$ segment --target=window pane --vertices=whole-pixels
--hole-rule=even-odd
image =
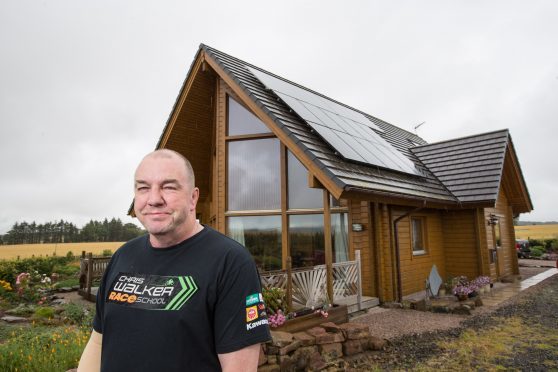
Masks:
[[[240,104],[230,97],[228,97],[228,136],[250,134],[269,133],[270,131],[264,123]]]
[[[319,189],[308,188],[308,172],[306,169],[290,151],[288,153],[288,201],[290,209],[298,209],[323,208],[323,191]]]
[[[423,251],[424,249],[424,240],[423,234],[422,219],[417,218],[413,218],[411,219],[412,225],[412,243],[413,251]]]
[[[323,214],[314,214],[312,215],[295,215],[289,216],[289,239],[292,262],[292,267],[302,267],[319,265],[325,263],[324,238]]]
[[[280,147],[279,140],[275,138],[241,141],[232,141],[228,143],[228,195],[228,210],[232,211],[239,210],[259,210],[280,209]]]
[[[346,213],[337,213],[331,215],[331,230],[332,240],[333,258],[333,262],[343,262],[348,261],[348,217]]]
[[[246,247],[252,255],[259,269],[263,271],[278,270],[282,267],[281,257],[282,253],[281,246],[281,216],[252,216],[248,217],[227,217],[227,235],[234,239]]]

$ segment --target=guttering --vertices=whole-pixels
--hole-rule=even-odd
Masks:
[[[405,213],[394,220],[393,223],[394,238],[395,250],[396,259],[395,259],[397,278],[397,302],[402,302],[402,283],[400,263],[400,251],[397,225],[400,220],[407,217],[413,213],[415,213],[425,208],[426,206],[426,200],[424,200],[423,206],[414,209]]]

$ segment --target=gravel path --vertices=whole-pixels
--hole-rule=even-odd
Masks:
[[[359,316],[350,321],[361,323],[369,324],[372,334],[378,337],[390,340],[406,335],[411,335],[420,334],[425,332],[440,331],[460,327],[460,323],[471,316],[464,315],[444,314],[409,310],[395,309],[386,309],[378,307],[372,309],[367,314]],[[548,269],[545,267],[520,267],[520,272],[523,280],[538,274]],[[494,310],[486,307],[482,307],[476,310],[474,314],[480,314],[487,313]]]
[[[419,364],[420,370],[442,370],[449,368],[443,359],[433,364],[421,364],[433,357],[443,356],[444,352],[438,345],[442,341],[456,340],[466,329],[487,331],[490,327],[502,325],[503,319],[520,318],[528,328],[524,329],[525,333],[513,348],[513,357],[502,358],[494,361],[493,369],[537,371],[555,370],[558,366],[558,292],[558,275],[555,275],[509,299],[490,311],[483,311],[468,317],[422,313],[410,310],[391,310],[371,314],[374,319],[360,318],[370,323],[372,329],[382,336],[390,340],[390,346],[383,352],[368,356],[366,361],[360,362],[349,370],[414,370]],[[549,335],[551,340],[548,348],[541,347],[541,337],[546,337],[547,344]],[[538,330],[533,334],[532,329],[545,329],[543,336]],[[468,360],[474,361],[476,357],[473,353]],[[425,331],[433,328],[432,332]]]

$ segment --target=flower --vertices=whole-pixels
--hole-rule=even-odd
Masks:
[[[268,318],[269,325],[274,328],[275,328],[285,323],[286,319],[281,310],[278,310],[276,314],[270,315]]]
[[[453,288],[453,294],[457,296],[463,296],[468,295],[474,291],[469,285],[463,285],[459,284]]]
[[[0,280],[0,287],[7,291],[12,291],[13,289],[10,283],[6,281],[2,280]]]

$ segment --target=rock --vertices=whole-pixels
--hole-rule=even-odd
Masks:
[[[307,367],[308,371],[320,371],[326,368],[327,368],[328,365],[327,365],[319,352],[314,352],[310,357]]]
[[[285,355],[293,351],[298,349],[302,344],[301,341],[295,340],[290,344],[279,349],[279,355]]]
[[[316,337],[317,335],[326,333],[325,329],[321,327],[316,327],[306,330],[306,334],[307,333],[312,336]]]
[[[62,287],[60,288],[59,288],[55,291],[62,293],[66,293],[71,292],[74,290],[70,287]]]
[[[364,338],[366,339],[360,339],[359,341],[361,344],[361,349],[364,351],[366,351],[370,349],[369,342],[368,338]]]
[[[478,298],[475,298],[475,306],[478,307],[483,306],[483,302],[481,298],[480,297],[476,297]]]
[[[279,353],[279,347],[270,345],[268,345],[266,350],[266,354],[269,355],[275,355]]]
[[[320,353],[326,362],[334,360],[342,357],[343,355],[342,348],[342,344],[340,343],[327,343],[329,344],[325,344],[319,345],[319,347]]]
[[[279,365],[275,364],[271,365],[268,365],[270,364],[259,367],[258,368],[258,372],[279,372],[281,371]]]
[[[62,305],[67,304],[67,301],[66,300],[62,298],[63,299],[56,299],[51,302],[51,305],[55,306],[58,305]]]
[[[345,342],[342,345],[343,354],[347,356],[350,356],[361,353],[363,351],[362,349],[362,345],[360,340],[349,340]]]
[[[304,346],[310,346],[315,344],[315,337],[312,336],[305,332],[297,332],[293,334],[294,341],[295,340],[301,341],[303,347]]]
[[[307,347],[302,347],[298,349],[294,352],[292,356],[296,361],[296,369],[299,370],[304,370],[307,366],[309,364],[311,356],[315,353],[317,352],[317,346],[309,346]]]
[[[369,348],[372,350],[383,350],[386,345],[386,341],[385,340],[374,336],[370,336],[369,339]]]
[[[463,304],[451,310],[453,314],[464,315],[471,315],[471,307],[468,305]]]
[[[432,311],[435,313],[450,313],[450,310],[448,306],[441,306],[437,305],[432,307]]]
[[[281,331],[271,331],[272,340],[272,344],[275,346],[282,347],[289,345],[292,341],[294,336],[290,333]]]
[[[277,364],[277,356],[275,355],[267,355],[267,363],[270,364]]]
[[[424,299],[416,301],[412,304],[412,308],[413,308],[418,311],[430,311],[431,305]]]
[[[260,348],[259,358],[258,363],[258,367],[266,363],[268,359],[265,353],[264,352],[263,348]]]
[[[28,323],[30,319],[16,316],[6,315],[0,319],[8,323],[14,324],[17,323]]]
[[[346,341],[342,333],[324,333],[316,336],[316,344],[326,344],[340,342]]]
[[[369,337],[369,326],[365,324],[355,323],[345,323],[339,326],[342,331],[346,339],[354,340],[359,339],[364,339]]]
[[[400,303],[394,302],[385,302],[387,303],[383,303],[382,306],[383,308],[392,309],[402,309],[403,307],[404,306]]]
[[[320,324],[320,327],[324,328],[326,332],[335,333],[340,333],[341,331],[341,330],[338,325],[332,322],[326,322],[328,323],[324,323]]]
[[[293,357],[286,355],[282,355],[284,356],[279,356],[279,364],[280,370],[281,372],[288,371],[295,371],[296,369],[296,361]]]

